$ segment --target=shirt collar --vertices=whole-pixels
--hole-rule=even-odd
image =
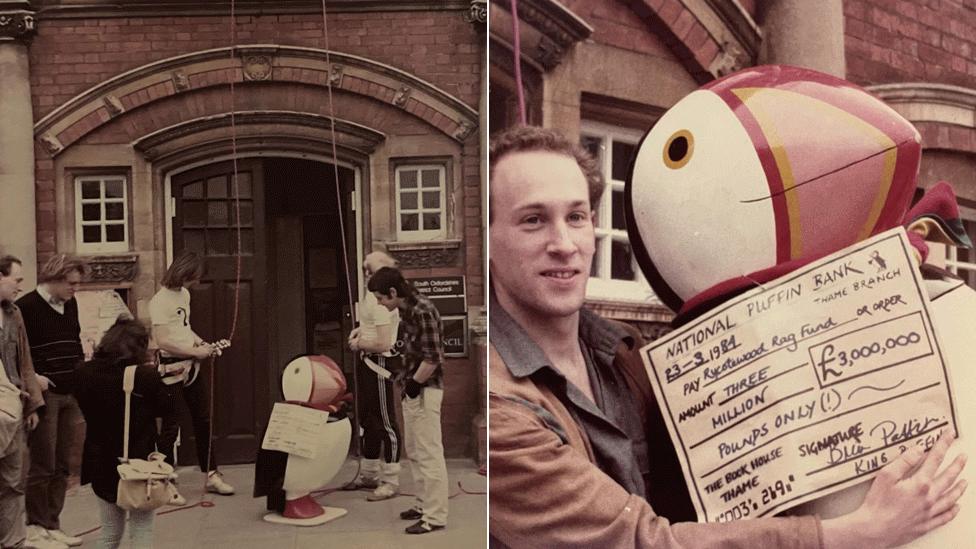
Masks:
[[[518,378],[528,377],[542,369],[549,369],[558,373],[540,347],[508,313],[500,304],[493,289],[489,292],[490,308],[490,342],[499,353],[513,377]],[[580,313],[580,337],[593,352],[596,358],[604,364],[612,362],[618,344],[629,337],[624,329],[607,322],[596,314],[584,308]]]
[[[44,301],[52,305],[59,306],[63,306],[66,302],[56,298],[48,291],[47,285],[41,284],[37,286],[37,291],[40,296],[44,299]]]

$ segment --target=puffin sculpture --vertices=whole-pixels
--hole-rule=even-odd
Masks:
[[[680,325],[739,294],[787,274],[807,264],[897,226],[904,225],[924,275],[934,325],[948,366],[954,394],[976,389],[976,369],[967,356],[976,350],[971,326],[958,320],[976,318],[976,292],[948,273],[925,263],[929,240],[953,246],[972,247],[960,220],[953,192],[947,184],[937,183],[909,213],[909,207],[916,189],[921,153],[920,135],[910,123],[875,96],[845,80],[803,68],[784,66],[753,67],[709,83],[676,103],[643,138],[636,151],[625,191],[625,213],[630,241],[640,268],[660,300],[676,312],[675,325]],[[953,522],[913,542],[909,547],[963,547],[976,539],[976,491],[970,490],[959,502],[962,512]],[[794,508],[790,512],[832,517],[852,511],[864,500],[869,481]],[[944,463],[948,465],[959,451],[976,457],[976,399],[956,398],[959,438]]]

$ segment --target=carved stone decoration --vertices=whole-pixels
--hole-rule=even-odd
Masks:
[[[20,40],[26,42],[30,41],[36,31],[36,22],[33,13],[25,11],[16,11],[10,12],[0,13],[0,40]]]
[[[736,45],[729,42],[724,42],[719,53],[711,63],[708,68],[709,72],[717,78],[722,77],[746,67],[750,62],[749,56]]]
[[[560,62],[564,54],[565,50],[553,41],[542,35],[537,46],[537,58],[542,65],[548,70],[555,68]]]
[[[329,79],[329,85],[338,87],[342,85],[341,84],[344,72],[344,68],[342,64],[332,64],[330,68]]]
[[[465,13],[463,17],[466,22],[471,23],[475,23],[482,24],[487,22],[487,0],[471,0],[468,12]]]
[[[453,137],[454,139],[460,142],[464,142],[472,133],[475,127],[473,124],[464,120],[459,123],[458,129],[454,132]]]
[[[271,57],[264,55],[253,55],[243,57],[243,63],[244,79],[247,81],[261,81],[270,80],[272,75],[272,66]]]
[[[406,86],[402,86],[397,92],[393,100],[393,104],[397,106],[402,108],[406,106],[406,103],[411,93],[411,88]]]
[[[119,99],[113,95],[107,95],[103,97],[103,102],[110,116],[114,118],[125,111],[124,107]]]
[[[138,273],[138,256],[134,255],[116,255],[114,256],[94,256],[85,258],[87,259],[90,271],[86,281],[92,283],[118,283],[134,281]]]
[[[182,70],[176,70],[171,75],[173,84],[176,91],[180,92],[188,90],[190,86],[189,82],[188,77]]]
[[[439,267],[454,267],[460,264],[459,248],[455,247],[449,248],[435,248],[390,250],[391,255],[399,262],[401,269]]]
[[[48,153],[52,156],[56,155],[64,149],[63,144],[59,141],[57,137],[48,134],[41,137],[41,141]]]

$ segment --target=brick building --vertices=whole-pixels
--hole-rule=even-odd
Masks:
[[[194,294],[194,326],[204,339],[225,337],[232,323],[238,228],[241,235],[240,315],[233,349],[220,360],[216,378],[216,438],[235,461],[251,461],[278,389],[280,370],[291,357],[306,352],[329,354],[349,367],[354,359],[344,344],[351,325],[350,293],[356,301],[363,291],[359,266],[370,249],[385,247],[400,260],[407,278],[448,277],[466,283],[466,299],[453,311],[454,355],[445,366],[447,388],[443,411],[445,444],[448,456],[473,455],[479,435],[472,422],[479,413],[479,355],[469,329],[481,323],[484,287],[483,207],[485,179],[480,159],[484,140],[485,4],[476,0],[336,0],[328,2],[325,26],[321,2],[240,0],[232,2],[59,0],[0,1],[0,117],[0,193],[0,250],[23,257],[32,285],[36,265],[57,251],[89,256],[96,268],[85,289],[116,289],[139,319],[148,317],[148,304],[172,255],[186,249],[206,255],[209,273]]]
[[[919,185],[924,188],[944,179],[954,184],[970,236],[976,236],[976,153],[976,4],[962,0],[640,0],[521,0],[517,3],[523,85],[529,122],[558,129],[578,139],[600,158],[609,185],[598,213],[597,248],[587,302],[603,315],[636,323],[650,337],[663,332],[672,315],[651,292],[632,257],[623,220],[623,186],[635,144],[669,106],[704,83],[734,71],[760,64],[788,64],[808,67],[851,80],[871,90],[918,127],[922,137],[923,153]],[[517,118],[511,1],[490,1],[490,124],[492,131],[513,124]],[[976,285],[976,253],[948,251],[947,262]]]

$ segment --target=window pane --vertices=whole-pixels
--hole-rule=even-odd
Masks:
[[[236,179],[237,187],[238,198],[251,198],[251,174],[247,171],[242,173],[238,173]],[[231,188],[231,196],[233,197],[234,188]]]
[[[251,226],[253,223],[253,203],[249,201],[240,201],[240,226]],[[235,219],[237,215],[236,212],[231,212],[231,219]],[[230,208],[233,209],[233,204]]]
[[[124,220],[124,204],[121,202],[115,202],[113,203],[105,203],[105,220]]]
[[[186,250],[201,254],[205,254],[205,236],[203,230],[182,230],[184,246]]]
[[[441,217],[439,213],[424,213],[423,216],[423,230],[439,230],[441,227]]]
[[[612,179],[619,180],[625,180],[628,174],[633,153],[636,146],[614,140],[613,145],[612,168]]]
[[[418,230],[419,217],[418,214],[401,214],[401,220],[400,231],[411,231]]]
[[[101,198],[100,181],[83,181],[82,184],[82,198],[87,199],[94,199]]]
[[[97,204],[82,204],[82,221],[97,221],[101,219],[101,205],[96,203]]]
[[[440,170],[434,169],[429,169],[427,170],[423,170],[422,177],[422,187],[440,187]]]
[[[624,211],[624,191],[613,191],[611,195],[612,205],[612,229],[626,230],[625,216]]]
[[[413,170],[402,170],[400,173],[400,184],[401,188],[408,189],[417,187],[417,171]]]
[[[222,230],[207,230],[207,255],[230,255],[232,250],[231,246],[230,231]],[[235,236],[233,249],[236,250],[236,236]]]
[[[218,176],[207,180],[207,198],[224,198],[228,196],[227,191],[227,182],[228,178],[225,176]]]
[[[245,229],[241,231],[241,243],[242,255],[253,255],[254,251],[254,239],[253,230]],[[235,230],[233,246],[236,251],[236,232]]]
[[[105,182],[105,198],[123,198],[124,194],[124,188],[123,181],[119,180],[109,180]]]
[[[618,280],[635,280],[636,278],[633,267],[632,252],[629,243],[614,240],[611,244],[611,278]]]
[[[440,191],[436,192],[423,192],[423,207],[426,209],[440,209]]]
[[[583,148],[596,158],[600,158],[600,152],[602,139],[592,136],[584,136],[581,137],[580,142]]]
[[[601,255],[601,247],[605,245],[606,242],[605,237],[597,237],[596,239],[595,252],[592,259],[591,266],[590,277],[600,277],[600,272],[599,263]]]
[[[208,220],[207,224],[210,226],[226,226],[228,223],[228,203],[221,201],[212,201],[208,203]]]
[[[88,243],[94,243],[101,242],[101,225],[92,225],[90,226],[83,226],[82,230],[83,234],[83,242]]]
[[[121,224],[110,224],[105,226],[106,234],[106,242],[123,242],[125,239],[125,225]]]
[[[205,202],[189,201],[185,201],[182,203],[183,211],[183,226],[201,227],[206,225],[207,217],[207,207]]]
[[[400,205],[402,210],[416,210],[418,207],[418,202],[417,193],[413,192],[405,192],[401,194],[401,200]]]
[[[183,187],[182,196],[184,198],[203,198],[203,185],[202,181],[198,181],[193,183],[188,184]]]

